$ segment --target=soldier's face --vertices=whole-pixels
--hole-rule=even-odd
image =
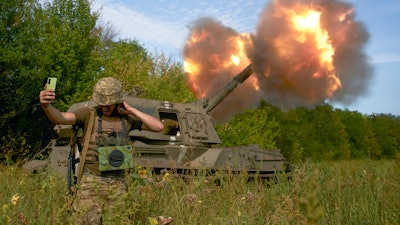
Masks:
[[[100,110],[101,110],[103,115],[106,116],[110,116],[116,107],[116,104],[112,104],[114,105],[103,106],[105,105],[99,105]]]

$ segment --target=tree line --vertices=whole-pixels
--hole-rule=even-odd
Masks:
[[[297,162],[310,159],[315,161],[332,160],[361,159],[369,158],[373,159],[392,158],[400,159],[400,117],[392,114],[374,114],[368,115],[355,111],[336,109],[328,104],[323,104],[311,109],[301,107],[285,112],[263,101],[258,108],[247,111],[237,116],[227,123],[222,125],[217,126],[218,132],[224,140],[226,145],[241,145],[254,143],[258,143],[264,148],[270,149],[279,148],[288,159],[292,162]]]
[[[134,91],[145,97],[167,97],[182,101],[186,98],[193,98],[184,84],[184,77],[181,63],[174,62],[163,54],[152,55],[140,44],[135,40],[114,40],[116,33],[112,26],[101,24],[99,20],[100,12],[93,11],[88,0],[56,0],[50,1],[24,0],[5,0],[0,2],[0,72],[1,76],[0,85],[0,99],[2,106],[0,110],[0,160],[16,160],[34,157],[38,157],[42,154],[41,150],[55,134],[52,129],[53,125],[44,115],[38,100],[38,96],[46,81],[47,77],[58,77],[56,92],[57,96],[55,106],[62,110],[67,110],[71,104],[90,98],[94,84],[99,78],[107,76],[114,76],[122,82],[125,90]]]
[[[31,0],[2,0],[0,5],[0,99],[2,106],[0,110],[0,161],[14,162],[35,157],[45,157],[46,153],[41,150],[55,134],[52,129],[53,125],[45,116],[39,104],[38,95],[48,77],[58,77],[55,107],[65,111],[73,103],[90,99],[93,86],[100,77],[113,76],[122,82],[124,89],[143,97],[176,102],[191,102],[196,100],[187,87],[182,63],[174,61],[163,53],[151,54],[137,40],[115,40],[117,35],[112,26],[99,22],[100,12],[93,11],[89,0],[54,0],[50,2]],[[262,101],[259,107],[247,111],[237,116],[228,122],[217,126],[217,130],[225,146],[257,143],[265,148],[280,148],[286,157],[293,161],[305,160],[310,158],[316,160],[334,160],[354,158],[366,158],[399,157],[400,121],[398,116],[385,114],[364,115],[358,112],[335,109],[326,103],[313,109],[299,108],[285,112]]]

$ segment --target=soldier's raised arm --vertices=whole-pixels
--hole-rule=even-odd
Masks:
[[[47,90],[45,89],[40,92],[39,97],[40,102],[43,109],[47,116],[53,123],[57,124],[61,124],[72,125],[76,123],[76,118],[74,113],[68,112],[62,112],[58,110],[58,109],[51,105],[52,102],[54,102],[56,95],[55,96],[55,91],[51,90]]]
[[[127,102],[124,101],[123,103],[124,107],[125,108],[127,113],[133,115],[137,118],[142,121],[143,124],[142,129],[158,132],[163,130],[164,128],[164,124],[158,119],[135,108],[130,106]]]

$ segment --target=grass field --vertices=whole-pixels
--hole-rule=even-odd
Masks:
[[[113,208],[104,214],[104,224],[155,224],[153,218],[157,216],[173,217],[173,224],[185,225],[253,224],[358,224],[400,224],[400,162],[384,160],[377,161],[365,160],[322,163],[307,163],[296,165],[290,179],[283,175],[278,175],[275,181],[257,180],[249,180],[246,174],[236,175],[224,172],[218,172],[212,176],[206,176],[200,172],[195,176],[183,178],[173,176],[173,173],[163,177],[152,177],[141,173],[142,177],[130,180],[128,193],[116,201]],[[0,170],[0,224],[73,224],[74,219],[68,209],[69,197],[65,180],[57,176],[41,172],[32,175],[24,173],[20,168],[2,166]]]

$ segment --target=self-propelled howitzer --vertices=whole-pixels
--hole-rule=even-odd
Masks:
[[[129,105],[158,118],[164,123],[165,129],[160,132],[154,132],[133,130],[129,134],[133,144],[133,155],[134,165],[152,169],[157,172],[166,169],[182,172],[194,169],[205,169],[210,171],[227,170],[240,172],[245,171],[250,174],[258,174],[263,177],[273,176],[275,172],[287,172],[291,170],[289,164],[278,149],[268,150],[262,149],[256,144],[247,146],[221,147],[221,141],[214,127],[213,120],[209,113],[240,84],[246,80],[253,72],[250,64],[213,97],[208,99],[204,99],[191,103],[179,103],[126,96],[125,100]],[[71,126],[57,125],[55,129],[59,135],[58,139],[52,141],[49,147],[52,151],[50,155],[50,167],[61,173],[67,173],[67,160],[70,147]],[[84,107],[92,107],[96,105],[92,100],[73,104],[69,110]]]

